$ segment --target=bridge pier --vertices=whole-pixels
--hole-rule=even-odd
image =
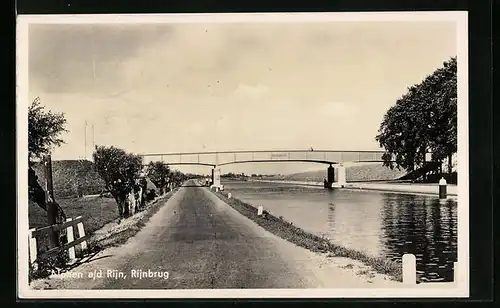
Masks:
[[[335,169],[331,164],[327,169],[327,187],[330,188],[331,188],[333,183],[334,183],[335,179]]]
[[[334,167],[330,165],[327,170],[327,186],[328,188],[339,187],[341,188],[345,186],[346,182],[346,174],[345,167],[341,165]]]
[[[335,177],[336,181],[334,183],[335,187],[338,187],[343,188],[346,184],[346,171],[344,166],[340,165],[335,168]]]
[[[218,166],[214,166],[216,167],[212,169],[212,176],[211,180],[212,182],[211,184],[215,187],[221,187],[220,175],[221,171],[219,167]]]

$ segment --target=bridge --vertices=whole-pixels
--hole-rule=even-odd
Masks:
[[[381,162],[384,151],[361,151],[319,150],[310,149],[308,150],[282,150],[238,151],[187,152],[175,153],[154,153],[140,154],[143,160],[143,165],[147,165],[149,162],[156,161],[162,162],[166,165],[199,165],[212,167],[212,182],[216,187],[220,186],[220,166],[233,164],[250,163],[289,162],[316,163],[330,165],[327,169],[327,181],[329,186],[343,186],[345,183],[345,169],[342,164],[347,163],[358,163]]]

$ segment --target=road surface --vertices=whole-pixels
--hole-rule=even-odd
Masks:
[[[95,260],[77,267],[65,276],[53,276],[50,280],[53,288],[76,289],[174,289],[271,288],[366,287],[374,284],[353,272],[325,262],[326,258],[294,245],[269,233],[219,199],[205,187],[196,187],[195,182],[190,181],[169,199],[138,234],[122,246],[104,250]],[[102,273],[102,277],[88,278],[89,273]],[[136,275],[141,272],[151,274],[140,279]]]

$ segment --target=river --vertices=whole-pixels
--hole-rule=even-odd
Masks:
[[[223,181],[224,189],[240,200],[256,206],[261,205],[274,216],[280,217],[309,232],[329,238],[333,243],[357,250],[376,257],[384,257],[399,261],[404,253],[412,253],[417,257],[417,274],[424,282],[440,282],[453,281],[453,264],[457,259],[457,202],[450,200],[443,202],[436,197],[419,195],[351,190],[327,190],[322,188],[301,186],[290,184],[235,181]]]

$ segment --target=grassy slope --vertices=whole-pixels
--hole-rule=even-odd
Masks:
[[[82,215],[85,219],[85,229],[87,233],[91,233],[105,225],[105,224],[118,218],[118,211],[116,203],[112,198],[89,197],[87,198],[61,198],[56,200],[63,209],[67,217],[75,218]],[[45,211],[35,204],[30,202],[28,214],[29,216],[29,228],[35,228],[42,227],[48,225],[47,220],[47,215]]]
[[[346,167],[346,181],[363,181],[386,180],[394,180],[407,173],[403,170],[396,169],[392,170],[386,167],[381,164],[368,164],[362,165],[350,166]],[[297,173],[285,176],[284,180],[310,181],[317,182],[322,182],[326,178],[327,174],[326,167],[325,170],[313,171],[301,173]]]
[[[53,181],[55,198],[62,208],[68,218],[74,218],[78,216],[83,216],[85,220],[85,229],[86,233],[91,233],[118,217],[118,213],[117,206],[114,199],[108,198],[89,197],[83,198],[78,196],[100,193],[105,184],[94,169],[92,161],[79,160],[52,161]],[[29,228],[37,228],[49,225],[48,224],[46,212],[33,202],[29,202],[28,209]],[[35,171],[39,179],[40,184],[43,185],[44,181],[44,171],[42,166],[39,164],[34,166]]]
[[[94,168],[93,162],[85,160],[62,160],[52,162],[54,193],[56,198],[62,198],[82,196],[82,195],[97,194],[101,192],[104,186],[104,183]],[[34,168],[41,184],[44,180],[44,174],[42,166],[38,163]]]

